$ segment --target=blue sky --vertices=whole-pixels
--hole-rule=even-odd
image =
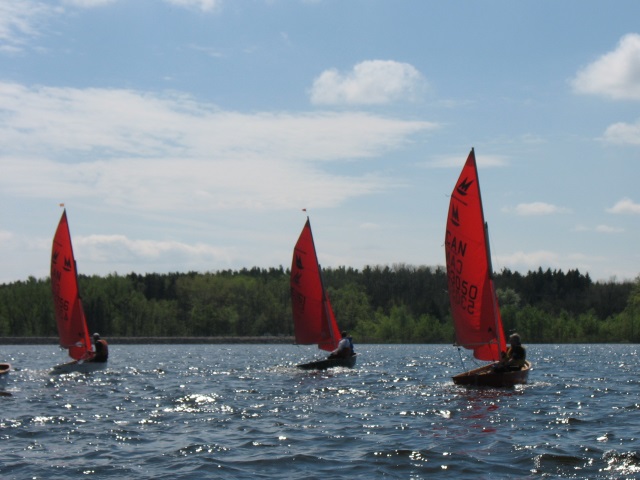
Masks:
[[[310,217],[322,266],[408,265],[443,265],[447,200],[471,147],[475,147],[495,270],[578,269],[595,280],[634,279],[640,271],[640,195],[636,187],[640,170],[640,3],[632,0],[608,3],[585,0],[550,1],[302,0],[2,0],[0,6],[0,244],[4,253],[0,282],[48,277],[51,241],[61,213],[60,203],[66,204],[79,272],[92,275],[290,266],[292,249],[305,221],[304,207]]]

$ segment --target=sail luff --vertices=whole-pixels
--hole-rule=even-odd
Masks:
[[[317,271],[317,276],[320,286],[322,298],[321,298],[324,315],[323,314],[321,329],[322,332],[320,340],[318,342],[318,347],[324,350],[331,351],[337,348],[338,340],[338,328],[334,313],[325,288],[322,269],[317,256],[317,251],[315,245],[315,241],[311,227],[309,218],[307,215],[307,222]],[[328,332],[329,338],[325,338]]]
[[[317,266],[322,296],[322,302],[324,314],[324,329],[329,332],[331,340],[331,348],[328,350],[332,350],[336,348],[339,341],[336,335],[338,329],[336,319],[324,285],[324,278],[321,266],[318,262]],[[314,252],[316,252],[314,239],[312,234],[311,236]],[[317,253],[315,256],[317,262]]]
[[[498,352],[502,352],[506,350],[506,346],[504,338],[503,328],[500,313],[500,309],[495,290],[494,279],[494,273],[492,263],[492,259],[488,229],[488,224],[485,218],[484,209],[477,165],[474,148],[473,147],[470,154],[473,158],[473,165],[477,182],[477,188],[481,218],[483,226],[484,242],[486,253],[488,284],[490,291],[490,295],[492,302],[492,309],[494,324],[494,337],[498,348]],[[500,357],[491,359],[497,361]]]
[[[485,238],[485,242],[487,253],[489,284],[491,291],[491,296],[493,300],[493,307],[495,330],[495,338],[500,352],[506,351],[506,343],[504,337],[503,327],[500,313],[500,309],[495,289],[494,278],[494,273],[492,265],[492,261],[489,237],[488,232],[488,225],[486,221],[484,221],[485,226],[484,230]],[[478,185],[478,190],[480,191],[479,183]],[[481,201],[481,209],[483,210]],[[482,214],[484,219],[484,211]]]

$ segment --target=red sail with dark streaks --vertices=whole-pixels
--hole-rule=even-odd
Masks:
[[[292,307],[294,321],[295,339],[297,344],[317,344],[320,349],[331,351],[335,349],[341,337],[329,299],[323,285],[320,268],[317,257],[309,219],[308,219],[299,237],[294,249],[291,270],[290,282]]]
[[[69,350],[69,355],[76,360],[86,358],[91,349],[91,342],[81,301],[79,294],[76,265],[72,247],[71,238],[65,209],[61,218],[53,240],[51,262],[51,284],[56,318],[61,346]]]
[[[493,283],[489,248],[474,152],[472,148],[451,196],[446,229],[445,246],[449,297],[456,335],[457,344],[474,351],[474,356],[480,360],[491,361],[499,360],[501,352],[505,351],[506,347],[501,317]]]

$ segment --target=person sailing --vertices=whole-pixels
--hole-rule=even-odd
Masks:
[[[98,362],[102,363],[107,362],[109,353],[108,350],[108,345],[106,341],[100,337],[99,333],[94,333],[93,335],[94,351],[92,357],[86,361],[94,362]]]
[[[342,331],[341,334],[342,337],[336,349],[330,353],[329,358],[348,358],[356,354],[355,353],[352,338],[352,337],[348,335],[347,331]]]
[[[507,350],[498,364],[494,367],[494,371],[499,373],[503,372],[520,370],[526,365],[526,349],[522,346],[519,334],[515,333],[509,337],[510,346]]]

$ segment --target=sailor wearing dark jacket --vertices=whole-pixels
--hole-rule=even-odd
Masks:
[[[495,366],[494,370],[497,372],[516,371],[522,369],[526,363],[526,349],[522,346],[520,337],[516,332],[509,337],[510,346],[507,350],[500,362]]]
[[[342,337],[336,349],[330,353],[329,358],[348,358],[354,355],[354,349],[352,339],[352,337],[348,336],[347,330],[341,333]]]

